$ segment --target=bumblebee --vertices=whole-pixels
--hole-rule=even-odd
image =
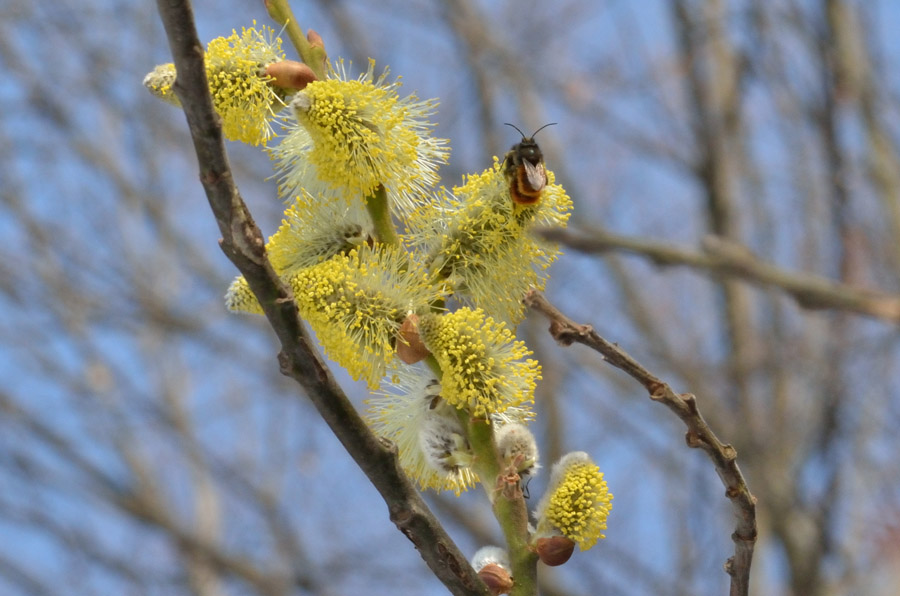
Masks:
[[[542,153],[538,145],[534,140],[534,136],[541,130],[557,123],[549,123],[536,130],[530,137],[526,137],[514,124],[504,123],[518,131],[522,137],[521,142],[514,144],[504,158],[504,174],[510,185],[510,196],[515,203],[522,205],[532,205],[538,201],[547,182],[547,178]]]

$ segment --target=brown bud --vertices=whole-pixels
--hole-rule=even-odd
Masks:
[[[558,566],[566,563],[574,552],[575,542],[564,536],[552,536],[540,538],[536,541],[536,551],[541,561],[548,566]]]
[[[479,576],[489,589],[494,596],[498,596],[502,594],[508,594],[514,584],[513,580],[509,572],[501,566],[494,563],[489,563],[482,568],[478,573]]]
[[[311,82],[318,79],[310,67],[303,63],[292,60],[286,60],[274,63],[268,65],[265,70],[265,74],[273,77],[275,86],[287,89],[291,89],[302,90]]]
[[[312,29],[309,29],[307,33],[307,40],[312,48],[320,48],[324,49],[324,42],[322,36]]]
[[[402,324],[399,332],[400,338],[397,344],[397,354],[400,359],[407,364],[413,364],[422,360],[427,357],[430,352],[421,340],[418,329],[418,325],[419,317],[414,314],[409,314]]]

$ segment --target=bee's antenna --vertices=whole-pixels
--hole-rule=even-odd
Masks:
[[[536,130],[531,136],[532,139],[540,130],[542,130],[547,127],[550,126],[558,124],[559,123],[548,123]]]
[[[526,138],[524,134],[519,128],[514,125],[510,123],[504,123],[504,124],[512,127],[519,132],[522,137],[523,141]]]

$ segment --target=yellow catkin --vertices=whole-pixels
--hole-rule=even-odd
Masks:
[[[488,419],[494,414],[501,414],[509,408],[533,401],[536,380],[540,378],[540,366],[536,360],[525,358],[530,354],[523,342],[517,341],[512,333],[503,323],[499,323],[479,309],[462,308],[452,313],[422,317],[420,324],[420,332],[426,345],[432,352],[442,371],[443,398],[452,406],[467,409],[473,416]]]
[[[279,110],[285,106],[281,92],[269,85],[271,78],[264,74],[265,66],[285,59],[280,38],[276,37],[272,28],[263,27],[258,30],[254,28],[243,28],[240,36],[234,30],[231,36],[215,38],[208,44],[205,59],[207,77],[214,106],[222,119],[223,132],[228,139],[255,145],[260,145],[274,135],[271,123]],[[180,105],[172,87],[175,80],[175,69],[173,64],[165,64],[156,67],[144,80],[144,84],[153,94],[174,105]]]
[[[612,507],[613,496],[609,491],[602,473],[584,452],[574,452],[564,457],[554,468],[548,493],[539,505],[538,518],[538,532],[548,523],[564,535],[577,543],[582,550],[587,550],[596,544],[597,540],[605,537],[602,531],[606,529],[606,522]]]

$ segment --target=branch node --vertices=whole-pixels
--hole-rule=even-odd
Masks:
[[[286,376],[291,376],[291,360],[288,354],[284,350],[280,350],[278,354],[277,358],[279,365],[280,373]]]
[[[570,346],[575,340],[569,328],[561,322],[552,319],[549,329],[549,332],[554,339],[561,345],[566,346]]]
[[[650,399],[654,401],[664,401],[667,396],[666,386],[664,383],[656,381],[650,381],[647,385],[648,390]]]
[[[398,452],[396,444],[392,441],[384,437],[379,437],[378,440],[381,445],[386,451],[395,456],[396,456]]]
[[[390,519],[407,537],[411,541],[415,544],[416,542],[413,535],[409,530],[408,526],[413,518],[412,511],[406,507],[398,507],[390,511]]]
[[[699,415],[699,410],[697,404],[697,400],[695,395],[690,393],[686,393],[678,395],[684,402],[687,406],[689,411],[692,415]]]
[[[703,446],[704,442],[700,435],[693,430],[689,430],[685,436],[685,440],[688,447],[693,448],[698,448]]]
[[[736,460],[737,456],[737,451],[731,444],[727,444],[722,446],[722,455],[727,461],[732,462]]]
[[[733,577],[735,576],[734,561],[734,557],[732,556],[727,559],[723,566],[724,570],[728,575]]]

